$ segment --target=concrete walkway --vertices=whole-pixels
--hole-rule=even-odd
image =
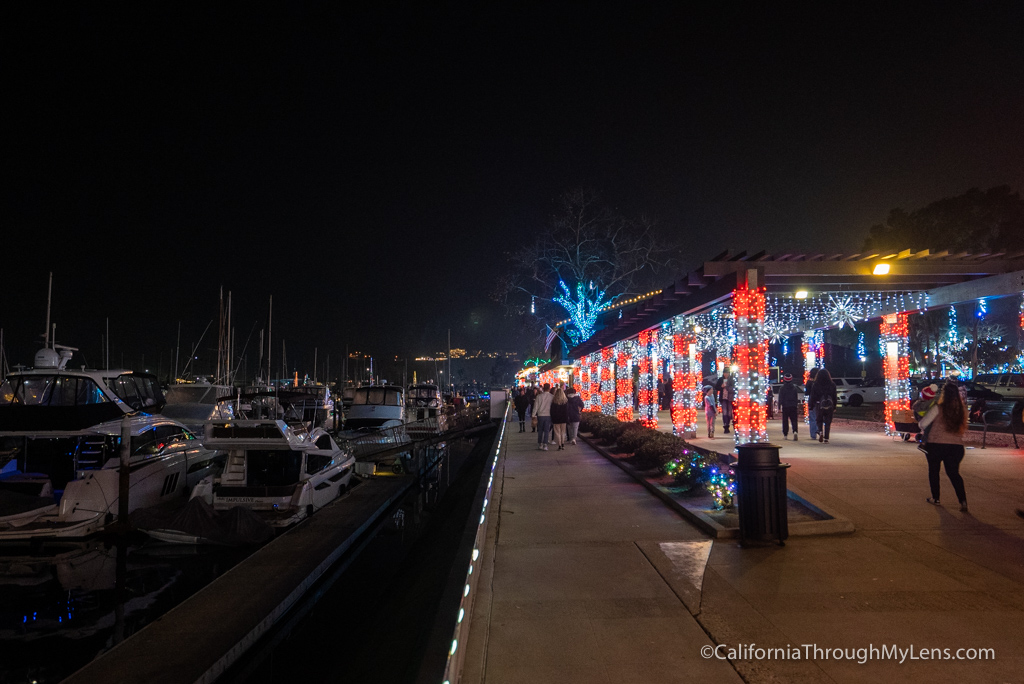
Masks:
[[[462,683],[483,682],[490,684],[641,684],[696,681],[741,682],[730,663],[702,658],[698,647],[712,642],[673,589],[697,593],[700,573],[712,542],[587,445],[568,446],[565,451],[537,451],[536,433],[519,434],[513,422],[499,469],[501,486],[493,536],[493,563],[484,563],[483,571],[492,573],[490,585],[483,581],[474,605]],[[658,568],[647,556],[656,551],[664,561],[659,543],[678,560]]]
[[[961,514],[943,473],[943,507],[929,506],[925,457],[914,446],[850,426],[835,425],[829,445],[781,440],[777,420],[769,429],[782,448],[792,482],[855,523],[854,534],[791,538],[785,547],[739,548],[733,540],[709,541],[599,454],[582,444],[564,451],[537,452],[533,433],[512,435],[500,466],[502,489],[495,497],[500,511],[494,522],[490,588],[476,597],[463,682],[635,682],[722,681],[775,682],[1024,682],[1024,523],[1013,510],[1024,505],[1024,452],[1005,448],[969,449],[961,467],[971,511]],[[994,649],[987,660],[957,660],[957,649]],[[704,659],[700,648],[714,643],[724,657],[734,648],[731,660]],[[921,659],[921,649],[948,649],[951,659]],[[695,442],[725,451],[730,443],[721,438]],[[778,648],[771,660],[756,648]],[[903,650],[893,659],[884,650],[894,646]],[[834,648],[847,651],[837,660]]]

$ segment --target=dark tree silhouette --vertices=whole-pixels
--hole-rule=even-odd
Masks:
[[[650,288],[675,262],[675,250],[655,234],[653,223],[645,218],[628,218],[617,214],[601,203],[593,190],[574,190],[560,197],[559,211],[536,240],[508,255],[509,268],[499,279],[494,297],[512,314],[531,314],[548,323],[567,317],[572,321],[568,331],[575,345],[591,334],[586,322],[600,307],[645,288]]]
[[[908,212],[900,208],[892,209],[886,222],[871,227],[863,249],[871,252],[896,251],[911,247],[917,249],[948,250],[952,252],[1003,252],[1024,250],[1024,200],[1006,184],[983,191],[975,188],[955,197],[941,199],[923,208]]]

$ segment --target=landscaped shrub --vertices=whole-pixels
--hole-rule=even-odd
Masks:
[[[729,466],[731,456],[688,444],[682,439],[673,435],[642,426],[637,422],[627,423],[598,412],[582,412],[580,430],[592,434],[610,444],[615,444],[619,452],[632,454],[631,464],[640,471],[657,469],[673,477],[678,486],[691,490],[705,488],[712,494],[717,508],[730,507],[735,490],[735,477]]]
[[[646,443],[653,439],[657,433],[637,423],[630,423],[620,434],[617,439],[617,445],[620,451],[624,453],[635,453]]]

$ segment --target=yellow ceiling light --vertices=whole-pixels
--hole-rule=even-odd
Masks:
[[[874,266],[873,273],[875,275],[884,275],[889,274],[890,270],[890,264],[886,263],[879,263]]]

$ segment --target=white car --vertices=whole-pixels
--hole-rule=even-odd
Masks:
[[[1002,395],[1004,399],[1011,400],[1024,398],[1024,374],[1018,373],[997,373],[993,374],[980,374],[973,380],[976,384]]]
[[[885,399],[885,387],[881,381],[865,381],[858,377],[832,378],[837,386],[837,396],[840,404],[856,407],[866,403],[883,403]]]

